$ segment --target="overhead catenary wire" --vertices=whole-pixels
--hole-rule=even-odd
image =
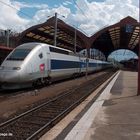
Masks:
[[[9,4],[0,0],[0,4],[1,3],[9,7],[18,11],[19,11],[19,13],[23,14],[24,15],[29,18],[31,18],[33,17],[24,12],[18,10],[18,9],[13,6],[12,6]],[[74,0],[73,0],[74,4],[78,7],[82,14],[87,18],[88,18],[82,10]],[[87,33],[79,28],[76,29],[79,29],[86,34]]]
[[[76,2],[77,1],[73,0],[73,2],[81,12],[87,19],[88,17],[87,16],[79,6]]]
[[[1,1],[0,2],[1,3],[13,9],[18,10],[18,9],[5,2]],[[74,4],[78,7],[82,14],[87,18],[88,18],[83,11],[74,0],[73,0]],[[24,12],[20,11],[18,11],[27,17],[32,18],[31,16]]]
[[[13,9],[18,10],[18,9],[14,7],[9,4],[6,3],[2,1],[0,1],[0,3],[1,3]],[[21,11],[19,11],[19,12],[29,18],[33,18],[31,16]]]

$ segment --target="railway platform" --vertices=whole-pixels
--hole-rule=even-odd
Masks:
[[[62,120],[54,130],[51,130],[42,137],[41,140],[53,139],[60,140],[60,139],[71,140],[75,139],[76,140],[123,140],[127,139],[128,140],[139,140],[140,138],[140,108],[139,110],[140,104],[140,96],[137,96],[137,72],[120,71],[111,81],[98,98],[90,107],[79,120],[76,124],[71,125],[67,126],[64,129],[65,122],[66,124],[66,119]],[[76,122],[76,119],[74,117],[73,122]],[[60,132],[57,136],[56,133],[59,131]],[[56,135],[55,137],[52,135]]]

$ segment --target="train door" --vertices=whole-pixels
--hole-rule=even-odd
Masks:
[[[44,52],[42,48],[41,50],[39,50],[37,54],[38,54],[36,62],[38,61],[39,67],[39,74],[38,72],[39,76],[40,77],[44,77],[45,75],[46,68],[45,63],[45,59],[46,57]]]

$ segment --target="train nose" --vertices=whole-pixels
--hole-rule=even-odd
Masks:
[[[19,79],[19,74],[16,72],[1,72],[0,70],[0,82],[3,82],[14,83],[14,81],[18,81]]]
[[[1,72],[0,73],[0,82],[2,82],[4,80],[5,74]]]

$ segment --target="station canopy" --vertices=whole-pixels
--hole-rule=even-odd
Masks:
[[[107,27],[99,31],[92,36],[90,38],[90,47],[93,48],[100,50],[106,57],[107,58],[110,53],[116,50],[121,49],[127,49],[132,51],[138,55],[139,48],[139,44],[140,24],[136,21],[138,20],[133,19],[133,18],[129,16],[123,19],[119,22],[113,25]]]
[[[13,49],[13,48],[6,47],[4,46],[0,46],[0,65],[5,58]]]
[[[53,18],[48,19],[45,23],[34,26],[30,28],[29,28],[23,32],[21,34],[19,38],[18,45],[23,43],[32,42],[40,42],[49,44],[54,45],[54,39],[55,21],[55,17],[51,17]],[[75,28],[67,24],[58,18],[57,19],[57,35],[56,40],[57,38],[57,45],[55,46],[67,49],[74,51],[75,37]],[[87,37],[82,33],[78,30],[76,30],[76,51],[78,51],[82,50],[82,49],[87,47],[87,42],[89,42],[84,40],[87,40]]]
[[[132,51],[138,55],[139,47],[139,37],[140,25],[136,20],[129,16],[117,23],[113,25],[106,27],[94,34],[90,37],[88,37],[84,34],[78,30],[76,30],[76,51],[78,52],[86,48],[92,48],[97,49],[102,52],[105,56],[107,58],[111,52],[112,52],[119,49],[127,49]],[[44,23],[29,28],[23,32],[21,34],[19,38],[18,44],[20,44],[28,42],[40,42],[49,44],[53,45],[54,43],[54,33],[55,19],[56,18],[52,17]],[[68,49],[74,51],[75,30],[76,29],[61,20],[57,18],[57,46],[63,48]]]

